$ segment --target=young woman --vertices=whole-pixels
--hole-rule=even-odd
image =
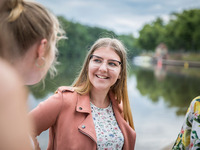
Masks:
[[[124,47],[120,41],[116,39],[106,38],[101,38],[95,42],[88,53],[79,76],[75,81],[72,87],[60,87],[55,94],[45,101],[39,104],[39,106],[32,110],[29,115],[33,121],[36,128],[35,132],[35,136],[37,136],[42,132],[50,127],[49,134],[49,139],[48,150],[88,149],[89,150],[103,149],[124,150],[133,150],[134,148],[136,136],[134,129],[132,117],[127,90],[127,67],[126,52]]]
[[[53,64],[57,50],[55,46],[57,41],[60,37],[56,36],[59,34],[63,35],[60,29],[58,21],[56,17],[45,9],[43,6],[33,1],[19,0],[6,0],[2,6],[0,10],[0,17],[1,21],[0,26],[0,33],[1,41],[0,50],[0,57],[5,59],[13,65],[22,77],[26,85],[31,85],[39,82],[45,75],[50,67],[50,66],[54,69]]]
[[[52,65],[55,60],[55,55],[57,52],[55,45],[57,41],[60,37],[56,36],[59,34],[62,35],[62,33],[57,19],[41,5],[33,1],[19,0],[1,0],[0,5],[0,69],[1,67],[0,76],[1,85],[0,88],[0,126],[0,149],[25,150],[32,149],[28,129],[29,124],[26,119],[27,111],[27,102],[28,90],[24,86],[24,84],[29,85],[36,84],[44,77],[51,66],[53,70],[55,70]]]

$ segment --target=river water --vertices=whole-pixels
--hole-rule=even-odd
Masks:
[[[190,103],[193,98],[199,95],[200,89],[200,77],[197,68],[188,68],[186,69],[178,67],[152,68],[147,68],[131,67],[128,79],[128,89],[133,118],[137,136],[135,150],[162,150],[169,149],[176,139],[177,136],[183,122],[186,111]],[[46,86],[44,90],[33,90],[29,97],[29,102],[30,110],[37,106],[40,102],[44,100],[48,97],[53,94],[53,90],[57,88],[56,86],[65,85],[62,81],[60,85],[54,83],[57,81],[52,81],[49,79],[47,80],[54,84],[50,84],[46,83]],[[48,141],[48,131],[44,131],[38,138],[42,150],[46,149]],[[69,86],[68,82],[65,83]],[[51,86],[54,85],[54,88]],[[40,91],[38,95],[38,91]]]

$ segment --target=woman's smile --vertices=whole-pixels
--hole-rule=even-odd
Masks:
[[[104,79],[108,79],[109,77],[102,75],[96,75],[97,78]]]

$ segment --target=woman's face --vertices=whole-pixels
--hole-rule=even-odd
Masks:
[[[32,47],[31,48],[27,53],[24,58],[22,65],[23,66],[21,71],[23,74],[23,75],[25,82],[26,85],[31,85],[35,84],[39,82],[44,78],[52,64],[55,58],[55,48],[56,40],[54,43],[54,41],[50,43],[51,45],[49,50],[46,48],[48,48],[47,44],[45,47],[45,51],[46,53],[43,58],[40,57],[35,59],[34,57],[33,57],[36,52],[38,45],[36,44]]]
[[[109,47],[101,47],[94,51],[90,60],[88,69],[89,79],[92,85],[92,88],[94,88],[98,90],[109,90],[111,86],[115,84],[118,78],[119,80],[120,76],[121,66],[121,61],[119,56],[118,55],[114,50]]]

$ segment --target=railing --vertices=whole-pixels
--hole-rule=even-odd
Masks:
[[[158,61],[162,61],[162,64],[165,65],[171,65],[178,66],[182,66],[186,68],[193,67],[200,67],[200,62],[194,61],[189,61],[175,60],[162,59],[160,60],[158,58],[157,63],[160,62]]]

